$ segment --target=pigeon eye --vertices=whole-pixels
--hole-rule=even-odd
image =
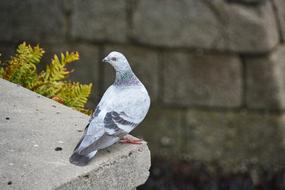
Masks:
[[[112,57],[111,59],[112,61],[116,61],[118,59],[116,57]]]

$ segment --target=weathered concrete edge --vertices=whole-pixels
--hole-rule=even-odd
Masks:
[[[83,189],[95,189],[99,187],[102,189],[135,189],[136,187],[145,183],[149,176],[149,171],[151,164],[151,160],[150,151],[148,147],[145,141],[142,145],[133,145],[134,148],[130,150],[130,148],[116,149],[122,153],[116,155],[110,159],[105,161],[101,163],[95,168],[88,172],[78,176],[75,178],[55,188],[57,190]],[[116,175],[118,174],[122,175],[119,177]],[[116,144],[112,146],[117,146]]]

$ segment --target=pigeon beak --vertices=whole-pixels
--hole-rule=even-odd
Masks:
[[[106,56],[102,61],[102,62],[107,63],[109,62],[109,60]]]

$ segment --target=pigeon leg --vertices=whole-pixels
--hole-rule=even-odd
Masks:
[[[131,135],[128,134],[126,135],[121,139],[120,138],[120,143],[125,144],[142,144],[142,141],[144,140],[135,137]]]

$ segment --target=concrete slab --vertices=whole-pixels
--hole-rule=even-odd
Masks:
[[[0,169],[0,189],[27,190],[39,189],[43,190],[52,189],[58,189],[62,190],[67,189],[132,189],[145,182],[149,175],[150,161],[150,152],[145,142],[140,145],[134,145],[116,144],[105,150],[100,151],[96,157],[85,167],[80,167],[70,164],[68,159],[74,147],[81,136],[84,128],[88,120],[88,116],[74,110],[10,82],[0,79]]]

